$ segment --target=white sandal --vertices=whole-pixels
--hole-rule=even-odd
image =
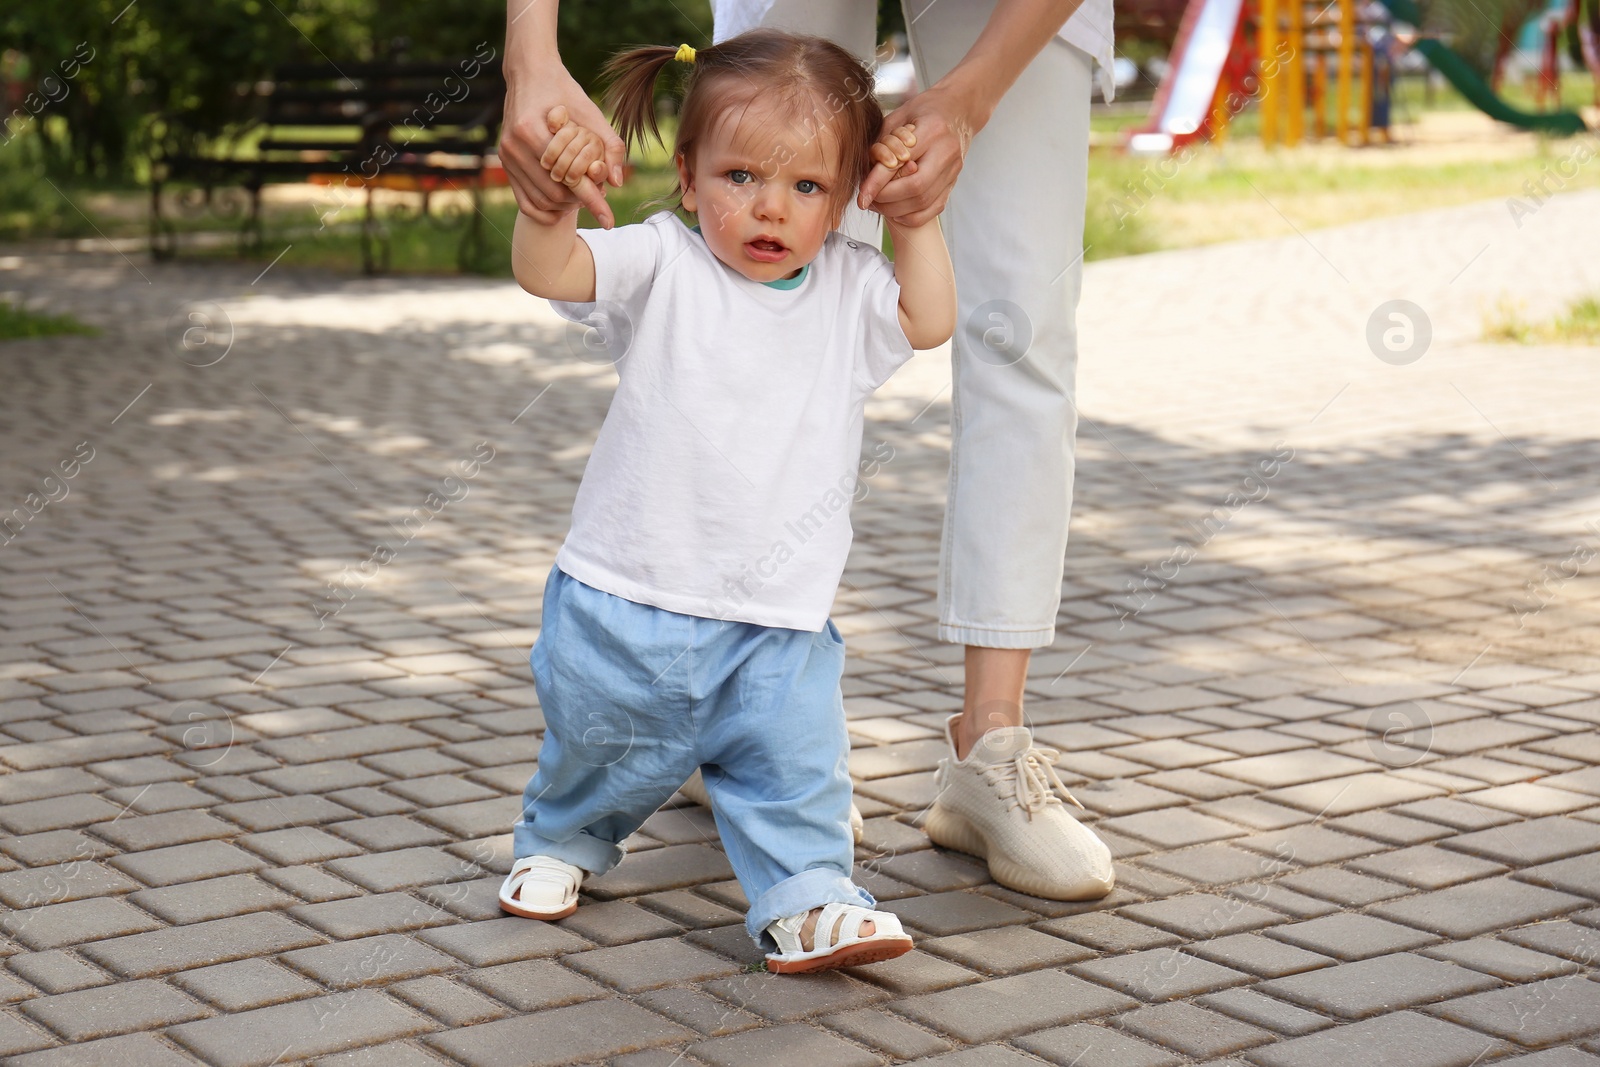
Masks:
[[[502,910],[516,916],[544,920],[557,920],[573,914],[578,907],[578,890],[584,874],[583,869],[552,857],[535,855],[516,860],[499,891],[498,898]],[[530,891],[526,896],[522,892],[525,887]]]
[[[797,973],[880,962],[898,957],[913,948],[911,938],[905,934],[898,917],[890,913],[872,910],[858,905],[831,902],[824,905],[815,927],[812,950],[805,951],[799,934],[810,911],[779,919],[765,928],[778,944],[779,952],[766,954],[767,970],[776,973]],[[860,936],[860,927],[868,920],[875,924],[874,934]]]

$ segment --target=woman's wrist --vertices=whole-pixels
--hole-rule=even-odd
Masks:
[[[963,117],[974,135],[986,125],[1008,85],[1001,85],[999,73],[985,70],[981,62],[967,57],[931,88],[945,95],[955,104],[953,110]]]

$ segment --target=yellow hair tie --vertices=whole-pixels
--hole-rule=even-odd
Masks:
[[[674,57],[675,60],[681,61],[687,63],[694,63],[696,54],[695,49],[685,43],[680,45]]]

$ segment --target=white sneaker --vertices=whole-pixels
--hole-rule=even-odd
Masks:
[[[548,856],[530,856],[516,861],[498,893],[500,909],[517,916],[545,920],[556,920],[573,914],[578,904],[578,890],[585,872],[582,868]]]
[[[944,729],[953,754],[940,762],[935,778],[939,791],[925,819],[924,830],[936,845],[986,858],[991,876],[999,884],[1032,896],[1067,901],[1098,899],[1113,890],[1114,874],[1109,849],[1092,831],[1069,814],[1063,799],[1080,807],[1051,766],[1059,751],[1035,747],[1027,727],[992,728],[975,744],[965,759],[955,760],[952,729],[959,716],[951,716]]]
[[[709,809],[712,807],[709,795],[704,784],[703,777],[698,767],[691,776],[679,789],[682,794],[693,802]],[[854,843],[860,845],[864,834],[864,818],[853,800],[850,807],[849,819]]]

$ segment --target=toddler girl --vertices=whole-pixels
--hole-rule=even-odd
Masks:
[[[914,352],[943,344],[954,330],[955,298],[951,263],[937,224],[890,226],[897,259],[834,231],[871,166],[899,167],[915,137],[908,126],[878,140],[883,116],[862,63],[828,40],[761,28],[704,49],[639,47],[611,60],[608,100],[625,141],[656,135],[653,85],[674,58],[691,62],[674,147],[680,206],[699,220],[692,228],[664,209],[640,224],[578,232],[575,210],[518,216],[512,247],[517,281],[568,319],[593,325],[620,378],[576,496],[571,527],[545,585],[541,633],[529,657],[548,730],[515,832],[515,863],[499,894],[502,907],[515,915],[552,920],[573,913],[584,872],[603,874],[623,858],[622,842],[699,767],[730,862],[750,904],[746,926],[774,971],[806,971],[891,959],[912,947],[898,921],[852,881],[851,788],[841,690],[844,642],[828,615],[852,539],[848,513],[860,458],[864,400]],[[553,137],[540,164],[568,186],[605,173],[601,141],[555,107],[548,117]]]

